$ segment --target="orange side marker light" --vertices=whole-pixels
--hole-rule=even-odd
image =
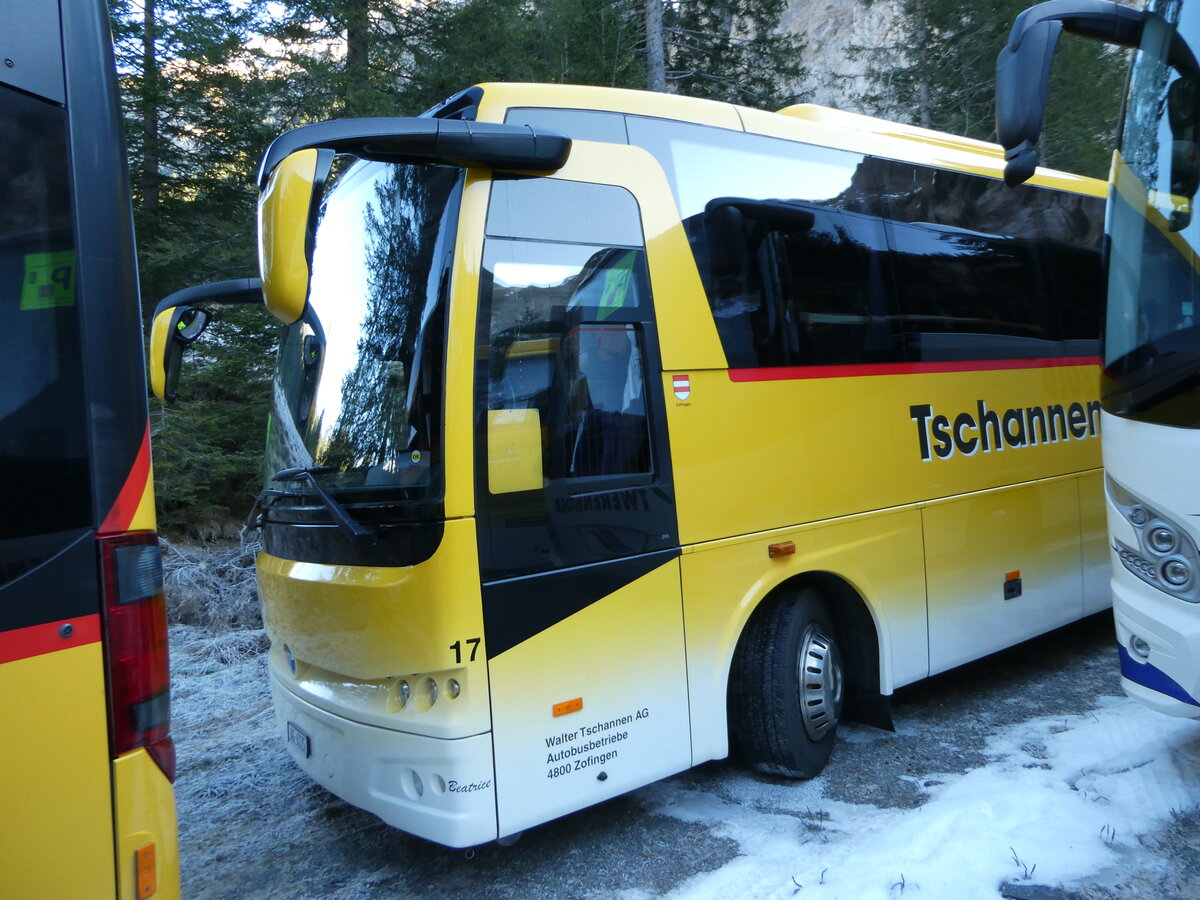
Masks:
[[[796,551],[795,543],[791,541],[770,544],[768,549],[769,557],[772,559],[794,554]]]
[[[136,884],[136,897],[141,900],[151,897],[157,892],[157,879],[156,848],[154,842],[138,848],[135,852]]]
[[[553,717],[558,717],[583,710],[583,698],[581,697],[552,705]]]
[[[1014,570],[1006,574],[1005,579],[1008,583],[1009,582],[1021,579],[1020,570]]]

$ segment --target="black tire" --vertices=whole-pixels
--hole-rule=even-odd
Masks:
[[[844,672],[831,616],[820,593],[809,588],[790,593],[756,612],[746,626],[733,660],[729,700],[730,723],[737,743],[745,759],[759,772],[796,778],[812,778],[821,772],[830,757],[843,707]]]

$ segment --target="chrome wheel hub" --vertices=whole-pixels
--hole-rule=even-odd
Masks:
[[[833,729],[838,720],[843,688],[843,672],[839,653],[833,641],[823,634],[816,624],[809,624],[802,637],[797,663],[797,677],[799,692],[801,717],[809,737],[818,742]]]

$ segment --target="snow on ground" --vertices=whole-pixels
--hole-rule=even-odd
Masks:
[[[1127,857],[1145,852],[1136,836],[1156,830],[1178,812],[1200,804],[1200,730],[1194,722],[1162,717],[1124,698],[1105,698],[1098,709],[1086,715],[1043,717],[1009,727],[993,736],[986,749],[994,763],[963,775],[927,778],[929,801],[916,809],[878,809],[824,799],[820,780],[794,786],[765,785],[745,775],[733,777],[724,796],[663,786],[654,809],[686,821],[706,825],[737,841],[742,855],[713,873],[696,876],[669,896],[682,899],[737,898],[888,898],[911,894],[930,900],[995,896],[1001,882],[1059,885],[1086,880],[1110,868],[1139,865]],[[816,809],[822,810],[817,831],[804,821]],[[765,793],[780,812],[759,812]]]
[[[275,729],[267,691],[262,630],[233,631],[215,638],[192,625],[172,627],[174,730],[180,754],[178,797],[185,898],[338,898],[579,898],[585,900],[792,898],[966,900],[1017,895],[1037,884],[1062,900],[1200,896],[1200,723],[1159,716],[1118,693],[1110,622],[1093,621],[929,682],[898,698],[896,734],[844,725],[830,766],[822,776],[804,784],[758,776],[732,761],[712,763],[529,832],[512,848],[489,845],[464,855],[403,835],[315,786],[292,764]]]

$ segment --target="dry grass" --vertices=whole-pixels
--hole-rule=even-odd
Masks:
[[[257,542],[245,540],[244,535],[238,543],[218,547],[175,544],[161,537],[169,620],[171,624],[191,625],[226,640],[237,637],[230,632],[259,630],[263,628],[253,562],[260,546]]]

